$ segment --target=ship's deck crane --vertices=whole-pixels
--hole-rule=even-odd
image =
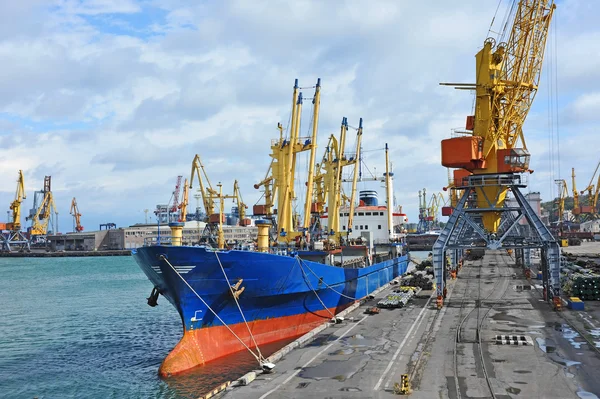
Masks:
[[[553,298],[555,307],[560,307],[560,249],[555,239],[531,207],[519,189],[527,186],[522,174],[532,172],[529,168],[530,155],[526,146],[523,125],[537,92],[549,27],[556,6],[552,0],[520,0],[510,11],[500,36],[509,33],[508,41],[498,43],[492,38],[485,39],[483,47],[476,55],[476,83],[441,83],[461,89],[474,90],[476,95],[474,114],[467,117],[466,134],[442,141],[442,166],[463,169],[472,174],[461,180],[463,185],[453,188],[464,190],[462,195],[433,248],[433,263],[436,279],[438,307],[442,307],[446,291],[446,250],[450,250],[453,259],[451,267],[455,267],[462,250],[474,245],[491,249],[514,248],[518,259],[528,259],[529,248],[542,248],[543,287],[546,299]],[[510,189],[518,205],[505,208],[505,198]],[[529,223],[530,233],[520,231],[520,222],[523,218]]]
[[[75,196],[73,198],[71,203],[70,212],[70,213],[73,217],[73,231],[76,232],[82,232],[84,229],[80,222],[81,213],[79,211]]]
[[[44,181],[44,187],[42,191],[43,198],[42,199],[34,214],[30,215],[27,219],[32,221],[30,232],[32,238],[35,236],[44,236],[47,234],[49,224],[53,231],[57,234],[56,219],[58,212],[55,205],[51,188],[51,176],[45,176]],[[52,218],[54,218],[54,223],[50,223]]]
[[[7,233],[3,233],[0,237],[0,241],[2,245],[2,251],[10,252],[12,250],[11,245],[19,246],[21,250],[30,249],[29,240],[21,233],[21,205],[24,199],[26,199],[26,195],[24,183],[24,178],[22,170],[19,170],[18,175],[16,191],[14,200],[10,204],[10,209],[12,212],[12,221],[7,224]]]
[[[320,100],[320,79],[318,79],[315,89],[315,95],[313,99],[313,122],[312,135],[308,137],[300,137],[300,131],[303,97],[296,78],[293,90],[291,120],[291,124],[288,131],[289,137],[283,137],[283,127],[279,123],[280,138],[271,141],[272,159],[266,178],[256,185],[255,188],[265,187],[265,205],[261,213],[269,216],[273,214],[273,209],[276,197],[277,215],[277,241],[283,243],[290,243],[303,233],[294,230],[296,225],[292,206],[295,196],[295,179],[297,154],[306,151],[310,151],[310,159],[314,162],[318,121],[318,116]],[[304,229],[309,228],[310,212],[306,213],[306,209],[312,210],[312,198],[310,191],[312,184],[307,184],[309,194],[306,199],[304,221]],[[309,165],[308,181],[314,181],[314,168]],[[255,206],[256,210],[261,206]]]
[[[181,190],[181,184],[183,177],[183,176],[179,175],[181,176],[177,176],[176,182],[175,189],[173,193],[173,202],[171,206],[170,211],[171,213],[175,213],[180,209],[179,206],[179,198]]]

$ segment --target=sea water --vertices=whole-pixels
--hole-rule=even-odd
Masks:
[[[0,258],[0,398],[195,398],[226,381],[235,379],[258,366],[248,352],[241,352],[197,368],[180,376],[162,379],[157,374],[160,363],[181,338],[182,332],[181,320],[176,310],[161,295],[158,307],[150,308],[145,301],[153,287],[131,257],[81,257],[77,258]],[[263,348],[263,353],[272,352],[285,344]]]

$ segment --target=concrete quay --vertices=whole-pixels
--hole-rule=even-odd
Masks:
[[[401,374],[408,374],[413,398],[597,398],[600,394],[600,356],[593,346],[600,346],[600,306],[586,304],[586,312],[576,312],[566,309],[556,312],[543,300],[536,280],[526,280],[521,269],[515,267],[513,258],[504,251],[489,251],[482,260],[466,262],[457,279],[448,283],[449,294],[444,307],[439,311],[431,295],[422,295],[401,309],[381,309],[380,314],[368,315],[364,311],[398,286],[391,285],[346,315],[343,323],[328,326],[279,360],[272,374],[257,373],[255,380],[247,385],[227,388],[219,397],[233,398],[398,398],[393,386],[401,381]],[[513,337],[517,337],[521,345],[511,345]]]

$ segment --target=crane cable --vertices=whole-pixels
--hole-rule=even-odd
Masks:
[[[175,268],[168,260],[164,254],[161,254],[159,257],[167,263],[186,285],[196,296],[207,308],[210,312],[214,314],[217,319],[225,326],[240,343],[248,350],[261,366],[265,363],[265,359],[261,358],[250,349],[246,344],[220,317],[204,300],[191,286]]]

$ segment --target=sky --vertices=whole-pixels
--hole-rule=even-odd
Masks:
[[[322,92],[317,158],[321,157],[329,134],[338,134],[343,116],[356,128],[360,117],[364,120],[363,146],[367,168],[380,174],[384,168],[383,148],[388,142],[395,175],[395,199],[413,223],[418,219],[418,191],[425,187],[430,195],[447,185],[447,171],[440,163],[440,140],[450,137],[452,129],[464,127],[465,117],[472,113],[473,94],[438,85],[442,82],[474,82],[476,53],[487,36],[498,5],[497,0],[464,0],[451,2],[380,1],[237,0],[221,1],[141,0],[25,0],[1,3],[0,12],[0,213],[14,198],[18,169],[24,172],[27,195],[23,214],[32,206],[33,191],[42,189],[44,175],[51,175],[61,231],[72,231],[71,198],[76,196],[86,231],[98,229],[98,223],[115,222],[119,227],[145,221],[144,210],[169,201],[178,174],[189,178],[191,161],[199,153],[214,186],[222,181],[225,192],[232,191],[234,178],[239,180],[243,199],[251,207],[262,194],[252,186],[264,178],[268,165],[271,139],[278,137],[277,122],[288,125],[294,79],[298,78],[305,97],[312,98],[316,78],[321,78]],[[532,156],[528,190],[541,192],[544,201],[557,193],[554,178],[570,178],[571,166],[576,168],[580,190],[586,186],[597,163],[600,143],[596,127],[600,119],[600,4],[584,0],[562,0],[557,3],[539,91],[523,130]],[[303,137],[310,132],[311,101],[305,101],[301,128]],[[503,1],[496,17],[495,32],[507,6]],[[355,131],[350,129],[348,146],[353,146]],[[373,188],[364,182],[359,188]]]

